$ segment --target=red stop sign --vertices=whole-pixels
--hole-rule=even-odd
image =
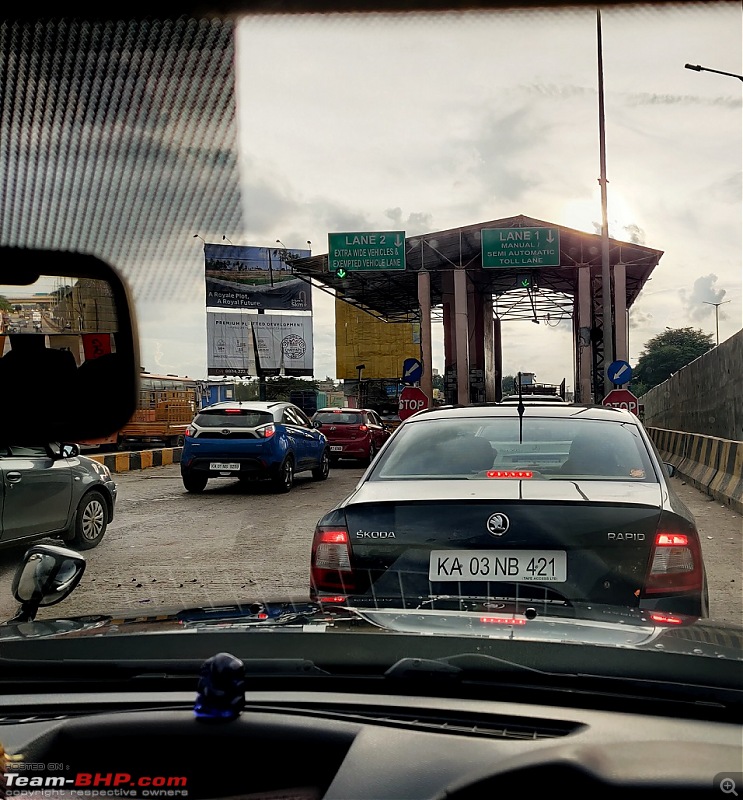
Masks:
[[[418,411],[428,408],[429,404],[429,400],[426,394],[420,389],[416,387],[405,387],[400,395],[399,404],[399,416],[401,420],[405,420],[410,416]]]
[[[608,393],[602,402],[602,405],[626,409],[637,415],[639,411],[639,400],[633,393],[626,389],[614,389]]]

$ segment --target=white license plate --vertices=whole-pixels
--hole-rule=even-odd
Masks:
[[[496,550],[439,550],[430,552],[429,571],[429,581],[506,581],[565,582],[567,578],[567,555],[565,551]]]
[[[215,471],[240,471],[240,464],[233,462],[210,462],[210,470]]]
[[[336,446],[331,445],[330,448],[331,452],[342,452],[343,448],[344,447],[340,446],[334,445]]]

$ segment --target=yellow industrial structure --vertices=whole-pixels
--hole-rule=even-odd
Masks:
[[[401,377],[402,362],[407,358],[421,358],[420,335],[420,325],[416,323],[392,323],[381,321],[377,318],[342,300],[336,298],[335,305],[336,333],[336,378],[340,380],[357,380],[359,376],[357,368],[359,364],[364,364],[363,376],[364,380],[387,379],[397,379]]]

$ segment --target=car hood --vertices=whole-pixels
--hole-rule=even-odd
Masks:
[[[593,604],[549,611],[532,610],[533,614],[518,612],[505,604],[469,599],[464,610],[461,600],[452,599],[450,609],[437,597],[437,609],[395,609],[364,608],[296,601],[254,602],[183,609],[156,609],[147,614],[89,615],[0,625],[0,646],[15,640],[60,639],[162,634],[182,635],[201,632],[290,633],[341,633],[474,638],[558,644],[582,644],[629,649],[649,649],[743,660],[743,628],[723,627],[690,617],[641,611],[637,609]],[[302,653],[304,646],[297,644],[297,655]]]

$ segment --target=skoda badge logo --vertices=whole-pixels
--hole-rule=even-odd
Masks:
[[[508,518],[505,514],[499,513],[495,513],[488,518],[487,523],[487,528],[489,533],[495,536],[501,536],[508,530],[510,523]]]

